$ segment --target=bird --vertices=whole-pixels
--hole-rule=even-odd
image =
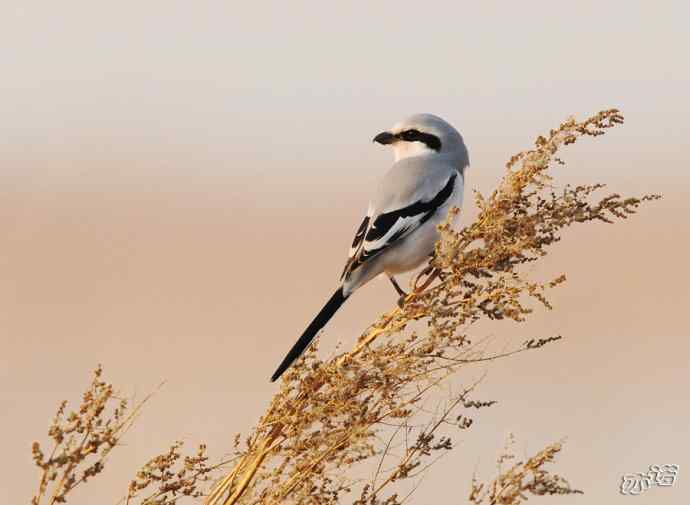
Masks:
[[[425,113],[409,116],[373,138],[373,142],[393,148],[394,163],[381,180],[370,202],[365,216],[356,231],[337,289],[289,351],[272,376],[271,382],[276,381],[307,348],[317,334],[355,291],[377,276],[386,274],[401,300],[407,295],[396,282],[395,275],[415,270],[432,256],[439,236],[437,226],[445,220],[451,206],[462,207],[465,172],[469,165],[469,155],[462,136],[451,124],[432,114]]]

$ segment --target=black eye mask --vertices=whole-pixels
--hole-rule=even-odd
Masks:
[[[415,129],[408,129],[410,130],[405,130],[396,135],[400,140],[410,142],[418,141],[423,143],[433,150],[440,151],[441,147],[441,140],[435,135],[428,133],[421,132]]]

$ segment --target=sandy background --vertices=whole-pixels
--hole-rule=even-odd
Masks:
[[[492,365],[478,397],[500,401],[482,412],[457,449],[431,470],[412,503],[463,503],[473,470],[488,477],[507,432],[516,433],[519,453],[532,453],[550,441],[568,437],[557,468],[587,495],[541,501],[562,504],[682,504],[690,498],[688,330],[689,165],[690,69],[687,63],[688,2],[580,2],[561,7],[553,2],[492,3],[470,8],[455,2],[358,2],[343,6],[296,2],[252,7],[231,2],[4,2],[0,17],[0,369],[0,504],[28,503],[38,475],[30,459],[30,442],[42,436],[60,399],[76,401],[97,362],[121,391],[144,394],[165,378],[167,382],[104,475],[75,496],[72,504],[114,503],[139,465],[180,437],[191,444],[204,440],[218,453],[229,447],[232,434],[247,431],[275,391],[267,377],[332,289],[373,184],[390,163],[391,153],[370,143],[373,136],[407,114],[424,111],[443,115],[465,135],[472,162],[467,189],[489,190],[501,175],[504,160],[570,114],[584,115],[609,106],[621,107],[628,122],[603,138],[576,144],[564,156],[570,165],[559,174],[564,183],[604,182],[626,195],[659,192],[666,196],[626,223],[574,228],[534,275],[567,272],[570,281],[554,295],[555,312],[537,314],[529,324],[483,326],[481,332],[503,339],[563,334],[562,343]],[[338,340],[350,344],[359,330],[396,300],[386,280],[368,285],[334,318],[321,347],[328,354]],[[682,465],[676,488],[654,488],[636,499],[617,494],[621,476],[662,462]]]

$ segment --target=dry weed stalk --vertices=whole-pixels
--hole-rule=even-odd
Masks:
[[[127,400],[118,398],[111,385],[102,380],[102,370],[100,366],[94,370],[91,384],[84,394],[78,410],[66,413],[67,401],[61,403],[49,429],[48,434],[53,442],[53,447],[47,458],[38,441],[32,444],[32,455],[35,463],[41,471],[38,489],[31,501],[32,505],[64,503],[67,497],[75,488],[103,471],[109,455],[138,416],[143,405],[150,396],[137,403],[130,409]]]
[[[550,445],[525,461],[518,461],[509,468],[503,469],[504,464],[515,459],[515,456],[510,449],[514,442],[512,434],[504,451],[497,460],[498,472],[498,477],[488,484],[480,483],[473,477],[469,501],[475,505],[519,505],[527,500],[527,493],[538,496],[548,495],[581,494],[582,491],[572,488],[564,478],[556,474],[549,473],[543,467],[554,460],[556,454],[561,451],[562,446],[559,442]]]
[[[560,148],[586,136],[597,136],[624,120],[617,110],[605,110],[582,122],[570,119],[537,141],[534,149],[517,154],[508,162],[506,175],[491,196],[474,195],[480,212],[476,221],[455,232],[450,224],[458,209],[450,212],[428,272],[417,277],[404,306],[388,312],[362,334],[353,350],[325,362],[317,358],[315,344],[283,377],[281,386],[242,449],[235,438],[235,459],[210,465],[203,444],[193,455],[182,456],[180,441],[145,464],[130,484],[122,504],[171,505],[184,497],[205,497],[206,505],[301,503],[325,505],[338,503],[344,494],[356,492],[356,505],[399,505],[408,498],[395,493],[395,483],[421,475],[435,457],[453,448],[451,439],[440,432],[449,425],[464,430],[473,425],[469,411],[490,406],[493,402],[470,400],[476,382],[455,393],[447,380],[468,364],[537,349],[561,337],[533,338],[502,354],[489,354],[484,341],[470,341],[467,328],[482,318],[522,321],[531,313],[530,299],[550,308],[545,291],[565,281],[564,275],[543,283],[528,279],[521,265],[538,260],[570,224],[594,221],[609,222],[633,214],[642,202],[659,198],[655,195],[624,199],[616,194],[594,199],[599,184],[553,189],[548,171],[553,163],[562,163],[555,155]],[[63,503],[74,488],[101,472],[110,453],[133,422],[147,398],[128,409],[127,402],[116,397],[110,384],[103,382],[99,366],[78,410],[65,415],[66,403],[61,405],[49,431],[54,447],[47,458],[36,441],[33,446],[33,457],[42,474],[32,505]],[[561,448],[558,443],[502,472],[489,486],[473,482],[470,503],[517,505],[530,494],[555,494],[575,492],[564,479],[546,473],[542,468]],[[448,400],[431,415],[424,406],[432,391],[450,391]],[[372,478],[355,480],[348,468],[370,462]],[[206,493],[204,483],[230,462],[235,466]]]
[[[136,402],[117,397],[113,385],[103,381],[103,368],[99,366],[93,371],[91,383],[84,393],[78,409],[67,414],[67,401],[61,403],[48,431],[53,443],[50,455],[46,457],[38,441],[32,444],[32,455],[35,463],[41,471],[37,493],[32,497],[31,505],[66,503],[68,497],[77,486],[102,473],[112,450],[121,445],[122,438],[138,417],[145,403],[151,398],[151,394]],[[212,473],[233,461],[221,461],[210,466],[205,447],[202,443],[192,455],[182,455],[183,442],[177,440],[166,452],[151,459],[137,472],[136,477],[129,485],[126,496],[117,503],[148,505],[174,505],[181,497],[199,497],[205,494],[204,484],[212,478]],[[235,448],[240,444],[237,438]]]
[[[206,454],[207,446],[200,443],[195,454],[184,456],[181,452],[184,442],[176,441],[166,452],[151,459],[138,471],[135,479],[131,481],[124,501],[125,505],[131,505],[135,503],[142,505],[174,505],[179,500],[184,497],[198,498],[204,495],[203,484],[210,480],[214,471],[226,465],[230,461],[222,461],[213,465],[209,465],[209,458]]]
[[[548,246],[559,240],[561,231],[572,224],[593,221],[608,222],[631,215],[642,202],[659,198],[655,195],[624,199],[615,194],[595,200],[594,195],[603,185],[568,186],[557,192],[552,186],[548,170],[554,162],[563,164],[555,155],[560,148],[586,136],[597,136],[624,120],[616,109],[603,111],[580,123],[571,118],[544,137],[538,137],[534,149],[516,155],[507,163],[507,172],[497,189],[488,198],[475,194],[480,213],[476,221],[457,232],[449,224],[458,210],[452,211],[446,224],[440,227],[442,236],[437,246],[431,274],[415,279],[415,289],[402,308],[393,309],[363,333],[354,349],[325,363],[317,359],[314,349],[285,374],[280,388],[254,430],[238,463],[213,489],[205,501],[207,505],[300,503],[305,504],[333,504],[359,484],[359,505],[399,504],[404,499],[394,493],[383,496],[394,482],[415,476],[432,454],[452,447],[449,438],[437,438],[439,428],[450,423],[464,429],[472,423],[465,413],[468,408],[489,405],[467,400],[472,387],[454,395],[439,417],[431,419],[411,440],[412,421],[422,415],[421,402],[465,364],[499,357],[487,354],[482,342],[472,343],[466,334],[468,326],[482,318],[524,320],[532,310],[527,303],[530,298],[550,309],[545,291],[565,281],[564,275],[544,283],[529,280],[519,267],[546,255]],[[373,481],[365,484],[347,478],[345,468],[377,456],[390,461],[392,442],[378,439],[390,424],[399,426],[394,432],[405,448],[393,465],[379,466]],[[507,354],[538,348],[560,337],[529,340]],[[428,330],[402,333],[415,321],[427,323]],[[534,461],[548,460],[557,451],[551,446]],[[495,503],[515,503],[503,498]],[[521,471],[533,469],[534,462]]]

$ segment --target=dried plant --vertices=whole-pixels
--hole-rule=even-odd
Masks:
[[[318,359],[314,348],[285,374],[280,388],[248,440],[245,451],[233,470],[216,485],[206,500],[207,505],[296,503],[334,504],[360,484],[358,505],[397,504],[404,500],[392,488],[396,482],[413,477],[433,453],[451,448],[450,439],[438,437],[439,427],[451,424],[466,428],[472,422],[467,416],[471,386],[455,396],[437,422],[427,421],[393,464],[379,465],[373,482],[363,483],[347,478],[346,468],[377,457],[390,461],[393,442],[379,436],[394,424],[393,438],[410,440],[410,428],[426,416],[422,402],[466,365],[540,347],[558,338],[531,339],[503,355],[489,354],[483,340],[474,343],[467,335],[468,328],[481,318],[523,320],[533,311],[529,299],[551,309],[545,292],[565,281],[564,275],[542,283],[528,278],[521,266],[545,256],[548,246],[559,240],[563,229],[575,223],[596,221],[609,222],[633,214],[642,202],[659,198],[655,195],[624,199],[615,194],[594,199],[602,184],[567,187],[557,192],[548,171],[553,164],[564,164],[555,154],[562,146],[574,143],[578,138],[598,136],[624,120],[617,110],[605,110],[581,122],[571,118],[545,136],[538,137],[534,149],[512,156],[501,184],[488,198],[476,193],[475,200],[480,212],[476,221],[456,232],[450,224],[458,209],[452,211],[447,222],[440,227],[441,237],[429,268],[417,277],[403,307],[388,312],[362,334],[353,350],[325,362]],[[420,331],[422,321],[428,326]]]
[[[525,461],[518,461],[507,469],[503,468],[506,463],[515,459],[515,456],[510,449],[514,442],[512,434],[504,451],[497,460],[498,472],[498,477],[489,484],[481,484],[473,477],[469,502],[476,505],[519,505],[527,500],[527,493],[538,496],[548,495],[583,494],[581,490],[573,489],[565,479],[559,475],[550,473],[543,468],[545,464],[552,462],[562,447],[560,443],[555,443],[550,445]]]
[[[130,482],[128,492],[124,501],[126,505],[137,503],[144,505],[174,505],[180,499],[184,497],[198,498],[204,495],[203,484],[210,480],[214,471],[229,463],[231,461],[222,461],[213,465],[209,465],[206,444],[200,444],[195,454],[183,456],[181,450],[184,444],[182,441],[176,441],[166,452],[151,459],[137,473],[136,478]],[[148,494],[143,493],[148,490]]]
[[[184,497],[202,497],[206,505],[255,504],[336,504],[349,494],[357,505],[399,505],[407,499],[399,483],[417,479],[435,460],[454,447],[448,429],[465,430],[473,425],[472,411],[490,406],[493,402],[470,399],[478,381],[465,379],[463,388],[453,382],[468,365],[538,349],[562,337],[531,338],[502,353],[491,352],[487,340],[468,337],[472,325],[482,319],[526,320],[536,304],[551,309],[546,293],[566,280],[564,275],[545,281],[530,279],[523,265],[540,260],[570,224],[597,221],[609,223],[632,215],[641,203],[660,197],[653,195],[625,199],[616,194],[596,198],[603,186],[598,184],[555,189],[548,170],[562,162],[555,153],[580,138],[598,136],[624,120],[617,110],[611,108],[580,122],[570,119],[536,141],[534,148],[511,157],[501,183],[490,196],[474,195],[480,213],[475,221],[456,232],[450,225],[459,209],[451,209],[429,267],[414,279],[412,289],[404,304],[386,313],[360,336],[354,349],[326,361],[317,358],[317,340],[303,357],[283,375],[281,387],[241,448],[235,438],[235,459],[210,465],[203,444],[194,455],[182,456],[180,442],[145,464],[130,484],[124,504],[169,505]],[[34,447],[34,459],[43,472],[33,504],[62,502],[74,487],[102,470],[105,458],[137,415],[140,403],[126,416],[124,402],[108,418],[103,411],[113,397],[112,386],[102,383],[99,369],[79,411],[64,418],[64,403],[49,433],[56,446],[47,460],[37,443]],[[561,449],[558,443],[500,473],[491,485],[472,484],[471,504],[518,504],[530,494],[575,493],[562,478],[548,474],[542,468]],[[233,467],[206,492],[204,484],[229,463]],[[427,407],[441,392],[447,397],[431,413]],[[91,454],[96,462],[84,465]]]
[[[53,446],[47,458],[38,441],[32,444],[32,455],[35,463],[41,471],[38,491],[31,500],[32,505],[64,503],[75,488],[102,473],[112,450],[121,445],[122,438],[139,416],[144,404],[152,397],[152,393],[137,402],[118,397],[112,385],[103,380],[103,368],[99,366],[93,371],[92,380],[84,394],[78,409],[67,413],[67,401],[61,403],[48,431]],[[209,464],[205,445],[200,444],[194,454],[182,455],[183,442],[177,441],[164,453],[153,458],[144,465],[130,484],[126,496],[117,503],[148,505],[172,505],[182,497],[201,497],[204,493],[203,485],[212,478],[213,473],[233,461],[232,459]],[[240,445],[238,437],[234,446]]]
[[[32,505],[64,503],[71,492],[77,487],[103,471],[109,455],[135,420],[148,397],[129,408],[128,401],[117,397],[112,385],[102,380],[102,369],[100,366],[94,370],[91,384],[84,394],[78,409],[67,413],[67,401],[62,401],[47,433],[52,440],[52,448],[47,458],[38,441],[32,444],[32,455],[35,463],[41,471],[38,490],[31,500]]]

